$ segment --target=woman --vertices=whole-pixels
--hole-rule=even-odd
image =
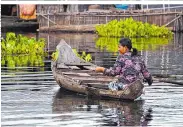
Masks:
[[[148,71],[143,60],[141,58],[137,53],[137,49],[136,48],[132,48],[132,44],[130,39],[126,38],[122,38],[119,42],[119,48],[118,46],[119,55],[117,58],[115,63],[114,66],[109,69],[107,69],[103,67],[96,67],[95,71],[98,72],[102,72],[105,74],[103,75],[114,76],[119,75],[118,81],[111,82],[109,85],[109,89],[114,90],[118,90],[123,89],[124,86],[133,82],[137,80],[142,78],[142,76],[145,78],[149,85],[151,85],[153,81],[152,78],[151,74]]]

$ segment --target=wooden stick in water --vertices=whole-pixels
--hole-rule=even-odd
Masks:
[[[170,83],[179,85],[183,85],[183,82],[171,81],[172,80],[161,79],[153,78],[154,81],[162,82],[166,83]]]

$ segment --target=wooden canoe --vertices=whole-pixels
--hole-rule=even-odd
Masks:
[[[59,86],[71,91],[80,93],[85,94],[89,96],[92,96],[104,98],[112,98],[129,100],[133,100],[141,96],[144,85],[143,84],[140,80],[138,80],[131,84],[129,84],[123,90],[113,91],[109,89],[108,88],[108,83],[112,81],[117,80],[117,77],[114,77],[106,76],[101,73],[96,73],[94,70],[96,66],[97,65],[91,64],[93,63],[86,62],[75,55],[72,50],[70,46],[63,40],[61,40],[61,41],[57,46],[57,50],[59,51],[59,55],[57,60],[52,62],[52,69],[53,75],[56,81],[59,85]]]

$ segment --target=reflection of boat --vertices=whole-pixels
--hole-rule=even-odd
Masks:
[[[126,86],[123,90],[113,91],[109,90],[107,84],[112,81],[117,80],[117,78],[115,77],[105,76],[101,73],[97,73],[93,71],[92,70],[97,66],[87,62],[86,62],[75,55],[69,45],[63,40],[62,40],[58,46],[57,44],[57,49],[59,54],[57,60],[52,63],[52,69],[53,75],[59,85],[64,88],[72,91],[89,95],[93,96],[102,97],[112,98],[133,100],[137,98],[142,94],[142,90],[144,86],[140,80],[136,81],[133,83]]]
[[[124,102],[112,100],[99,100],[95,98],[89,98],[86,96],[82,96],[62,88],[60,88],[57,92],[53,99],[53,100],[52,110],[54,114],[63,114],[56,119],[59,121],[58,119],[63,120],[73,120],[80,119],[77,117],[82,117],[82,121],[89,120],[93,120],[93,117],[95,117],[95,122],[93,123],[98,122],[105,126],[114,126],[118,125],[123,126],[132,126],[147,125],[149,121],[152,118],[150,110],[146,111],[144,111],[143,106],[144,102],[143,100],[131,102]],[[87,117],[91,115],[95,115],[92,117]],[[68,114],[66,115],[68,116],[64,115],[64,114]],[[148,116],[148,120],[147,118],[146,116]]]

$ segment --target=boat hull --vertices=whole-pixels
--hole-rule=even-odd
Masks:
[[[89,96],[94,96],[102,98],[105,97],[109,98],[124,99],[133,100],[141,96],[144,86],[141,80],[138,80],[130,84],[126,85],[124,89],[116,91],[113,91],[108,88],[108,85],[110,82],[118,80],[117,77],[106,76],[102,73],[98,73],[92,70],[96,69],[96,65],[92,64],[93,63],[86,62],[76,56],[72,51],[71,47],[63,40],[62,40],[58,46],[57,44],[57,49],[59,52],[58,58],[57,60],[52,62],[52,69],[53,75],[55,79],[59,86],[71,91],[80,93],[85,94]]]

